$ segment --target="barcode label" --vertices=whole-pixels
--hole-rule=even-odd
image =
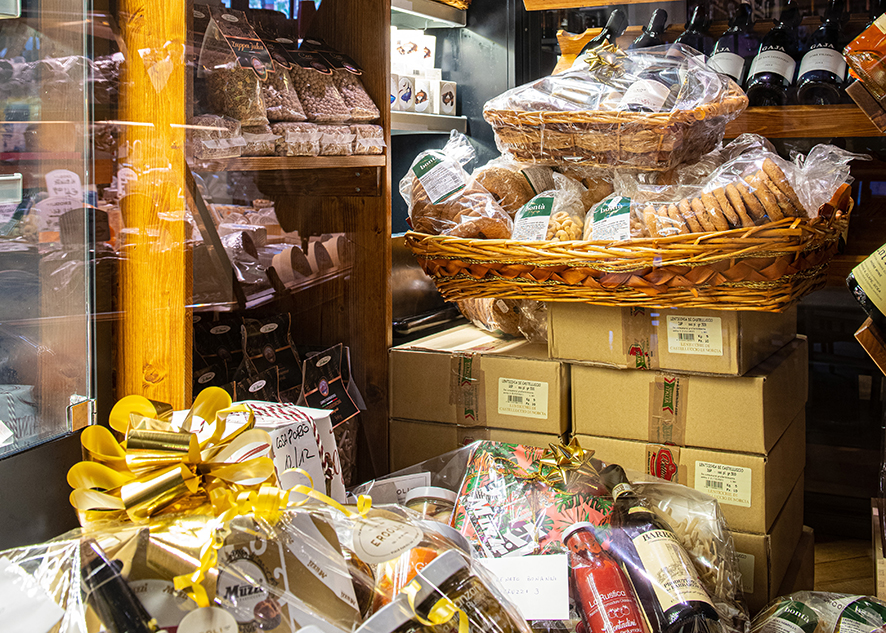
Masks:
[[[695,461],[694,485],[696,489],[711,495],[722,504],[733,505],[747,508],[751,507],[752,493],[752,469],[747,467],[709,462]]]
[[[668,352],[672,354],[692,354],[716,356],[723,356],[723,338],[721,317],[678,315],[667,315],[667,334]]]
[[[694,341],[696,336],[692,333],[678,333],[677,336],[679,341]]]
[[[548,418],[548,383],[535,381],[500,377],[498,385],[498,414],[543,419]]]
[[[723,482],[719,481],[715,481],[709,480],[705,482],[706,487],[709,488],[722,490],[723,488]]]
[[[525,399],[521,396],[513,395],[508,395],[507,398],[508,402],[513,403],[517,403],[522,404],[524,400]]]

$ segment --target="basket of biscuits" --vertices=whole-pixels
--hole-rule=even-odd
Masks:
[[[672,307],[781,311],[825,283],[829,263],[848,224],[851,207],[849,162],[866,157],[823,144],[789,161],[780,157],[765,138],[747,133],[690,163],[665,173],[595,168],[566,163],[553,166],[516,162],[510,156],[496,159],[469,174],[464,167],[471,151],[464,137],[454,133],[444,150],[421,153],[399,187],[410,205],[411,230],[405,241],[446,299],[496,298],[547,301],[578,301],[611,306]]]
[[[696,50],[680,45],[669,45],[624,52],[612,46],[598,47],[579,57],[567,72],[543,78],[508,91],[486,103],[483,117],[494,128],[498,150],[516,160],[549,164],[560,162],[640,170],[669,170],[682,163],[693,162],[716,147],[723,137],[726,125],[744,110],[748,102],[740,87],[730,79],[707,68]]]

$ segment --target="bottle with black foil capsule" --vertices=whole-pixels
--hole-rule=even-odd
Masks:
[[[657,66],[653,65],[639,72],[637,78],[624,93],[617,107],[618,110],[654,113],[654,112],[669,111],[674,105],[682,82],[678,68],[671,66]]]
[[[743,85],[747,71],[751,62],[758,51],[760,43],[753,30],[754,22],[752,6],[743,2],[737,9],[730,20],[729,27],[717,41],[707,65],[710,69],[730,77],[740,85]]]
[[[620,558],[626,569],[654,630],[664,633],[720,633],[719,618],[689,556],[670,527],[660,518],[634,490],[621,466],[612,463],[601,471],[602,481],[614,498],[611,519],[613,529],[609,552]]]
[[[633,50],[662,45],[664,42],[662,36],[667,24],[668,15],[666,10],[658,8],[654,11],[649,22],[643,29],[642,34],[635,39],[629,47],[629,50]]]
[[[156,633],[158,629],[156,622],[148,613],[121,574],[118,561],[110,561],[99,545],[92,537],[82,540],[80,547],[81,575],[85,592],[85,599],[93,608],[109,633]]]
[[[589,41],[581,50],[579,57],[587,52],[604,44],[615,44],[617,38],[623,34],[628,24],[627,15],[624,10],[617,8],[610,13],[606,24],[600,33]]]
[[[746,85],[746,92],[751,106],[784,106],[788,100],[788,89],[792,84],[799,55],[799,41],[797,30],[802,18],[798,6],[790,0],[782,11],[773,28],[762,40],[759,51],[751,64]]]
[[[830,0],[822,18],[823,24],[812,34],[809,50],[803,55],[798,73],[797,90],[797,99],[801,105],[818,105],[835,104],[841,101],[847,66],[841,51],[840,40],[841,20],[843,13],[843,3],[838,0]]]
[[[886,333],[886,245],[885,244],[855,267],[847,277],[847,285],[856,299],[877,327]]]
[[[686,45],[706,55],[711,55],[713,47],[713,40],[711,36],[706,33],[711,23],[706,14],[706,8],[700,4],[694,7],[689,20],[686,24],[684,32],[675,40],[675,43]]]

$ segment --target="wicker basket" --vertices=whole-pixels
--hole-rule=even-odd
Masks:
[[[839,238],[847,226],[852,203],[850,198],[842,209],[825,218],[788,218],[753,228],[616,242],[525,242],[506,240],[475,240],[408,232],[405,241],[447,300],[489,297],[531,299],[545,301],[576,301],[608,306],[682,307],[779,312],[825,283],[828,263],[837,250]]]
[[[436,0],[436,1],[453,7],[462,10],[466,10],[470,7],[471,0]]]
[[[716,147],[724,135],[726,124],[745,109],[748,99],[737,85],[730,81],[728,90],[720,102],[700,106],[694,109],[659,113],[643,113],[624,111],[583,111],[575,112],[502,110],[490,109],[484,110],[484,117],[494,128],[499,150],[525,162],[561,163],[568,162],[591,166],[614,167],[647,170],[668,170],[682,163],[693,162]]]

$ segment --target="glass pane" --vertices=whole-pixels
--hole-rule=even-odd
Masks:
[[[88,98],[92,86],[99,75],[87,49],[88,14],[84,3],[70,0],[24,0],[17,18],[14,2],[3,3],[7,12],[0,21],[0,98],[3,116],[0,156],[0,330],[0,432],[0,458],[70,431],[67,413],[68,406],[91,397],[90,306],[92,258],[102,247],[91,238],[96,229],[107,240],[107,215],[98,208],[89,140]]]

